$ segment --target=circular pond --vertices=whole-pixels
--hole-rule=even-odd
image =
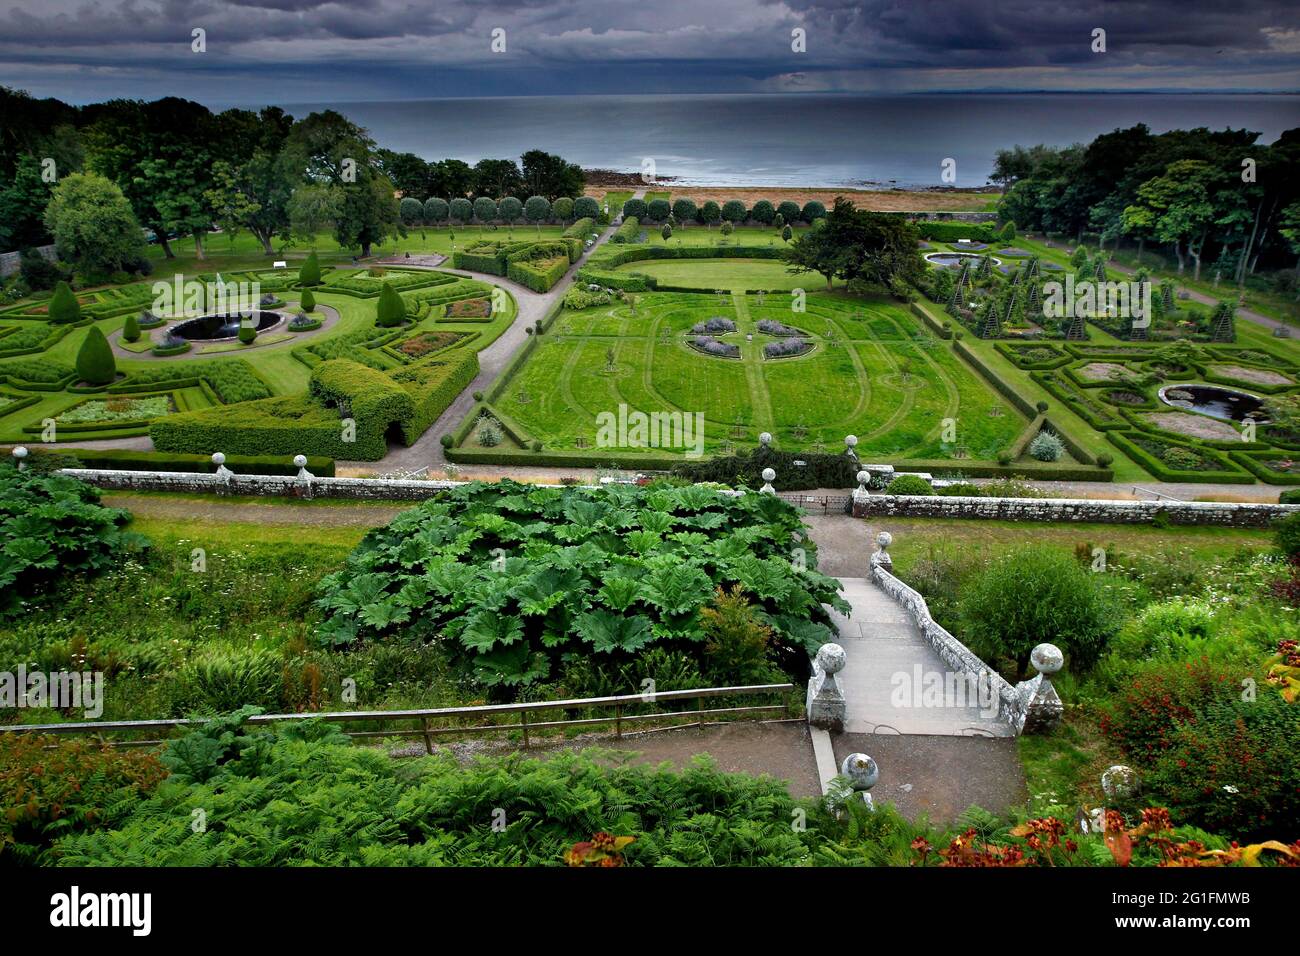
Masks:
[[[211,314],[183,321],[170,329],[168,333],[190,341],[207,341],[237,338],[243,320],[252,318],[254,327],[259,333],[273,327],[284,320],[283,314],[272,311],[257,311],[253,312]]]
[[[964,259],[979,260],[982,256],[974,253],[954,252],[929,253],[923,258],[936,265],[944,267],[952,267],[959,266]],[[991,256],[993,265],[1000,265],[1001,261]]]
[[[1264,401],[1257,396],[1237,390],[1205,384],[1172,384],[1160,388],[1157,393],[1161,401],[1170,406],[1191,410],[1225,421],[1244,422],[1248,420],[1261,423],[1267,421]]]

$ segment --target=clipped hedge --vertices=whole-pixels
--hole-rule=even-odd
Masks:
[[[366,436],[358,423],[356,442],[344,442],[341,417],[336,410],[326,408],[306,394],[265,399],[163,417],[150,425],[150,435],[156,450],[207,455],[219,450],[229,455],[278,456],[300,454],[348,460],[380,460],[387,451],[384,435]]]
[[[626,244],[635,241],[640,233],[640,220],[635,216],[627,216],[609,241],[616,244]]]
[[[570,238],[577,238],[584,241],[592,234],[590,233],[597,231],[597,227],[595,219],[590,217],[584,217],[576,221],[563,231],[562,236]]]
[[[1037,405],[1020,394],[991,369],[961,341],[955,341],[953,347],[955,352],[963,358],[990,384],[1017,409],[1031,419],[1038,415]]]
[[[515,261],[510,262],[507,269],[507,278],[518,283],[535,292],[545,293],[555,286],[566,274],[571,263],[567,255],[553,258],[533,260]]]
[[[447,355],[435,360],[414,364],[394,372],[391,378],[411,396],[413,408],[410,420],[402,426],[407,445],[411,445],[432,426],[463,390],[472,382],[479,372],[477,352],[467,351]]]
[[[409,436],[415,415],[414,400],[410,394],[385,373],[347,359],[333,359],[318,364],[311,373],[308,393],[325,404],[347,408],[356,422],[356,445],[365,444],[367,451],[379,451],[377,458],[382,458],[387,449],[385,436],[390,424],[399,423],[408,444],[415,439]]]
[[[856,486],[856,474],[859,469],[859,463],[845,454],[780,451],[770,447],[760,446],[733,455],[716,457],[706,460],[680,462],[673,467],[674,474],[696,482],[713,482],[757,488],[763,484],[762,470],[770,467],[777,473],[773,486],[779,490],[801,490],[819,488],[851,488]],[[795,460],[806,462],[803,466],[795,466]]]
[[[994,222],[974,223],[955,221],[922,221],[916,223],[921,239],[951,243],[963,239],[987,243],[995,242],[997,237]]]
[[[1177,482],[1243,484],[1254,484],[1256,479],[1253,475],[1241,471],[1227,456],[1205,447],[1167,440],[1145,432],[1112,430],[1106,433],[1107,439],[1159,480],[1169,482]],[[1157,441],[1165,445],[1186,448],[1214,463],[1223,466],[1218,470],[1201,470],[1185,471],[1172,468],[1139,444],[1137,440],[1148,441]]]
[[[953,330],[949,328],[944,328],[943,324],[918,304],[913,302],[910,307],[911,311],[922,320],[925,325],[940,339],[949,340],[953,338]]]

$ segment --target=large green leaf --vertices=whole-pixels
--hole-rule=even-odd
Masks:
[[[497,646],[506,646],[521,640],[524,634],[521,621],[517,616],[502,614],[493,610],[481,610],[470,615],[465,628],[460,635],[460,640],[463,645],[480,653],[488,651]]]
[[[597,610],[579,615],[576,622],[578,633],[583,640],[591,644],[596,651],[608,653],[616,650],[630,652],[637,650],[654,639],[651,620],[643,615],[627,617],[602,610]]]
[[[707,575],[696,566],[678,563],[671,566],[657,568],[648,574],[642,582],[644,600],[668,614],[684,613],[708,601],[713,593],[713,584]]]

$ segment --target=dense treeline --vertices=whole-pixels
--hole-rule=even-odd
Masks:
[[[200,104],[170,96],[156,101],[116,100],[78,107],[0,87],[0,250],[23,249],[55,241],[60,257],[88,277],[99,278],[144,269],[139,240],[141,226],[154,234],[169,259],[174,237],[193,238],[197,258],[204,258],[203,239],[215,225],[226,232],[249,231],[270,255],[273,241],[310,237],[331,226],[340,245],[367,255],[373,245],[406,233],[399,194],[421,201],[434,198],[458,212],[471,205],[467,196],[490,202],[517,191],[531,198],[518,204],[529,222],[569,210],[584,184],[580,167],[538,149],[525,152],[520,160],[485,160],[473,167],[455,159],[433,162],[383,149],[363,129],[333,110],[320,111],[297,120],[277,107],[214,113]],[[62,191],[69,193],[55,218],[50,210]],[[90,249],[107,250],[87,260]]]
[[[1244,130],[1176,130],[1156,135],[1142,124],[1096,137],[1091,143],[1058,148],[1040,145],[999,151],[991,179],[1007,188],[999,207],[999,218],[1029,229],[1064,234],[1080,241],[1085,232],[1098,234],[1103,245],[1124,240],[1137,243],[1140,252],[1149,242],[1171,250],[1181,273],[1189,263],[1198,280],[1204,268],[1240,283],[1261,269],[1293,266],[1300,255],[1300,129],[1287,130],[1271,146],[1258,142],[1260,134]]]

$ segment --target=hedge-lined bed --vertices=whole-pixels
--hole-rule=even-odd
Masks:
[[[143,451],[127,449],[91,449],[61,446],[54,448],[28,446],[30,463],[46,469],[52,467],[115,470],[199,473],[215,472],[216,466],[209,455]],[[264,456],[226,455],[225,466],[237,474],[297,476],[299,468],[293,462],[293,456]],[[318,477],[334,477],[336,463],[330,457],[308,456],[307,470]],[[6,448],[0,452],[7,455],[12,449]]]

